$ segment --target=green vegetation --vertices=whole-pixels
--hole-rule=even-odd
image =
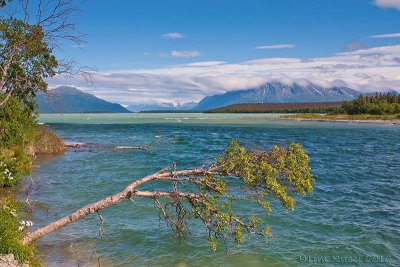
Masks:
[[[12,186],[18,184],[22,175],[27,175],[31,166],[31,161],[27,151],[28,147],[34,140],[36,127],[35,118],[30,109],[18,101],[15,97],[11,97],[0,109],[0,187],[7,186]]]
[[[20,102],[17,98],[12,96],[8,100],[4,105],[0,107],[0,190],[5,190],[1,187],[12,187],[16,185],[21,181],[21,176],[28,175],[32,166],[31,153],[46,153],[55,151],[59,152],[63,151],[63,145],[62,140],[43,126],[37,127],[35,114],[32,111],[30,103]],[[31,266],[40,266],[39,262],[34,258],[34,249],[32,245],[23,245],[21,242],[25,230],[32,223],[21,220],[24,215],[19,203],[11,197],[0,199],[0,255],[5,254],[13,254],[16,259],[22,263],[27,263]]]
[[[38,125],[35,137],[33,144],[33,150],[35,154],[61,154],[65,151],[65,146],[62,139],[44,125]]]
[[[15,97],[11,97],[0,109],[0,187],[8,187],[13,186],[19,183],[21,176],[28,175],[32,165],[30,156],[36,154],[58,154],[64,152],[64,145],[61,139],[43,125],[37,126],[35,114],[32,111],[30,105],[26,105],[18,101]]]
[[[76,44],[80,44],[80,37],[71,18],[74,18],[78,11],[74,2],[68,0],[48,1],[45,6],[38,2],[30,4],[27,0],[22,1],[0,0],[0,7],[2,15],[0,19],[0,191],[5,192],[4,187],[10,188],[19,183],[22,176],[28,175],[32,165],[31,156],[40,153],[59,153],[64,150],[62,140],[43,127],[37,127],[35,111],[36,107],[35,98],[37,93],[47,91],[46,79],[60,73],[72,71],[70,64],[59,64],[54,55],[54,49],[60,45],[60,41],[70,40]],[[26,221],[19,221],[23,215],[20,206],[15,199],[1,197],[0,202],[0,254],[13,254],[20,263],[27,263],[31,266],[36,266],[40,264],[34,259],[32,247],[23,245],[21,240],[28,225]]]
[[[352,120],[390,120],[398,118],[396,114],[400,114],[400,95],[395,95],[391,93],[379,94],[377,93],[370,96],[361,95],[356,99],[352,101],[340,102],[319,102],[297,103],[254,103],[236,104],[225,107],[218,108],[206,111],[206,113],[301,113],[301,115],[286,116],[286,117],[297,118],[320,119],[331,120],[335,119]],[[303,115],[311,113],[328,114],[324,116],[318,115]]]
[[[392,123],[399,124],[398,119],[400,119],[400,95],[395,95],[391,93],[381,94],[376,93],[370,96],[361,95],[356,99],[352,101],[344,102],[341,107],[336,107],[333,112],[326,112],[329,114],[302,114],[285,116],[282,118],[306,120],[314,120],[351,121],[359,120],[362,121],[389,121]]]
[[[10,197],[0,200],[0,255],[5,254],[14,254],[14,256],[19,262],[24,263],[29,263],[29,266],[33,267],[36,266],[40,266],[40,264],[34,256],[35,251],[32,245],[23,245],[20,241],[28,227],[33,224],[29,221],[21,220],[22,210],[20,204],[16,201]]]
[[[210,110],[205,111],[205,113],[327,113],[334,112],[342,106],[343,102],[306,102],[302,103],[252,103],[236,104]]]
[[[400,95],[396,95],[389,93],[384,94],[380,94],[376,93],[376,94],[369,96],[360,95],[358,98],[353,101],[347,102],[343,104],[341,109],[336,112],[338,113],[342,113],[351,115],[362,114],[379,115],[400,114]]]
[[[314,179],[310,172],[309,157],[301,145],[292,142],[286,146],[276,146],[264,151],[250,151],[239,145],[238,141],[232,140],[225,150],[223,154],[218,157],[213,165],[216,169],[215,175],[207,174],[198,182],[201,190],[198,194],[200,197],[198,201],[189,200],[193,216],[202,221],[208,234],[208,241],[212,250],[217,250],[218,239],[225,239],[231,237],[238,244],[242,243],[242,239],[252,233],[266,238],[270,235],[269,231],[270,227],[265,221],[264,217],[272,212],[270,205],[270,199],[277,199],[286,210],[294,210],[295,205],[294,194],[304,196],[312,192]],[[242,216],[239,211],[235,210],[235,201],[246,201],[249,205],[256,204],[261,208],[259,215],[247,216]],[[180,236],[185,227],[178,219],[174,225],[176,233]],[[234,186],[228,182],[227,177],[237,178],[237,182]],[[178,212],[178,218],[183,215]],[[182,213],[187,212],[183,209]]]
[[[339,114],[294,114],[292,115],[288,115],[281,117],[284,118],[296,119],[313,120],[351,120],[349,121],[363,120],[367,121],[369,120],[374,121],[372,120],[379,121],[377,120],[388,121],[392,121],[400,118],[399,115],[393,114],[395,115],[381,115],[359,114],[355,115]]]
[[[33,110],[34,98],[37,92],[47,90],[47,84],[44,79],[55,75],[58,63],[53,54],[52,50],[44,40],[45,35],[40,25],[30,25],[21,19],[13,18],[4,18],[0,20],[0,39],[1,63],[0,88],[3,96],[0,106],[4,105],[9,99],[13,96],[26,104],[30,104]]]
[[[42,153],[60,153],[64,151],[64,146],[62,140],[42,125],[38,127],[36,123],[36,117],[31,108],[33,106],[24,102],[20,102],[16,97],[10,97],[6,103],[0,107],[0,190],[5,190],[1,187],[12,187],[20,182],[22,176],[28,175],[32,165],[32,161],[30,155]],[[25,230],[30,224],[23,220],[20,221],[23,215],[20,206],[17,201],[9,197],[10,198],[0,199],[0,254],[13,254],[16,259],[22,263],[29,263],[30,266],[38,266],[40,265],[34,256],[34,249],[32,245],[23,245],[21,242]]]

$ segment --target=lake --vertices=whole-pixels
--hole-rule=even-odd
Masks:
[[[64,155],[40,160],[32,175],[33,184],[27,179],[29,198],[38,202],[33,213],[34,228],[55,220],[85,205],[122,190],[128,184],[135,180],[176,162],[178,169],[197,167],[219,155],[230,139],[234,138],[247,147],[265,147],[290,141],[301,143],[310,156],[312,171],[315,177],[314,193],[306,198],[297,198],[296,211],[288,213],[276,203],[272,203],[273,213],[266,218],[271,227],[272,237],[267,241],[257,238],[245,239],[242,245],[225,247],[221,245],[215,254],[210,249],[203,229],[195,223],[189,241],[181,242],[174,240],[168,226],[160,220],[151,201],[139,199],[134,202],[125,201],[101,211],[104,221],[104,239],[99,238],[99,220],[96,214],[91,215],[41,239],[38,243],[39,250],[45,254],[45,263],[50,266],[69,265],[78,261],[83,264],[96,266],[98,258],[102,266],[258,266],[336,265],[400,266],[400,126],[371,124],[285,121],[271,118],[271,114],[97,114],[41,115],[39,121],[45,123],[66,141],[87,144],[89,148],[76,151],[69,150]],[[121,145],[140,145],[150,143],[154,140],[159,140],[151,152],[132,150],[112,151],[113,147]]]

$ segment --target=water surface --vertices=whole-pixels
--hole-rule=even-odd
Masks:
[[[266,241],[257,238],[247,239],[243,245],[231,247],[227,250],[222,246],[216,253],[212,253],[207,244],[203,229],[195,226],[189,242],[176,242],[165,224],[160,222],[151,202],[147,200],[127,201],[106,209],[100,213],[105,220],[105,239],[98,238],[98,215],[92,215],[42,239],[38,248],[46,254],[46,262],[50,266],[68,265],[78,260],[82,263],[96,265],[98,256],[102,266],[287,266],[307,265],[315,261],[314,257],[326,257],[331,260],[335,257],[362,257],[361,261],[368,261],[369,257],[384,257],[386,263],[357,263],[362,266],[400,266],[400,127],[391,125],[356,124],[267,120],[268,114],[81,114],[77,115],[45,115],[40,117],[40,121],[45,122],[67,141],[91,144],[95,147],[78,152],[69,151],[62,156],[40,161],[40,166],[31,174],[34,184],[30,198],[46,204],[34,210],[34,220],[36,226],[45,224],[63,216],[86,204],[119,191],[136,179],[176,162],[179,168],[197,167],[217,156],[232,137],[247,146],[268,146],[289,141],[301,143],[310,155],[312,171],[316,179],[314,193],[307,198],[298,198],[295,212],[284,211],[277,203],[273,203],[273,212],[267,219],[274,237]],[[155,138],[160,141],[151,153],[129,150],[117,151],[111,149],[118,145],[139,145],[152,142]],[[314,262],[314,265],[329,266],[334,264]]]

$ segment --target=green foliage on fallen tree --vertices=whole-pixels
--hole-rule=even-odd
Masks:
[[[185,191],[187,203],[183,202],[177,196],[172,202],[164,203],[155,200],[155,205],[161,217],[169,223],[176,236],[184,239],[189,231],[189,218],[192,216],[202,222],[208,235],[208,241],[212,250],[217,250],[218,240],[222,239],[226,243],[227,239],[232,240],[239,245],[246,236],[254,235],[266,238],[270,235],[269,231],[270,227],[266,222],[266,216],[272,212],[270,201],[277,200],[286,210],[294,210],[295,204],[295,195],[304,196],[312,192],[314,179],[309,164],[309,157],[301,145],[295,143],[279,146],[274,146],[270,149],[258,151],[251,151],[239,145],[238,141],[232,140],[224,151],[204,174],[197,178],[190,176],[186,178],[181,177],[177,178],[172,177],[173,181],[197,185],[198,189]],[[254,213],[250,215],[244,215],[237,208],[237,202],[243,202],[260,207],[254,209]],[[162,179],[168,181],[167,177]]]

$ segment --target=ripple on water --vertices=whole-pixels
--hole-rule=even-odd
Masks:
[[[60,264],[75,258],[69,250],[71,243],[90,255],[94,265],[98,254],[104,266],[166,266],[290,266],[297,265],[296,258],[299,254],[329,256],[391,256],[391,266],[400,266],[400,155],[400,127],[375,125],[278,122],[236,125],[224,125],[218,117],[218,125],[202,115],[191,116],[170,116],[171,120],[182,119],[181,124],[89,124],[84,126],[69,124],[51,124],[51,128],[64,138],[75,142],[96,144],[100,147],[92,152],[73,153],[68,151],[64,156],[41,162],[40,167],[31,174],[39,188],[32,198],[46,204],[50,212],[38,210],[34,213],[36,225],[43,225],[89,202],[121,190],[129,182],[176,162],[179,168],[196,167],[216,156],[232,137],[249,146],[267,146],[288,141],[300,142],[310,154],[312,169],[316,179],[314,193],[306,198],[297,198],[296,212],[285,212],[276,201],[272,203],[273,212],[267,219],[273,235],[268,242],[255,238],[238,247],[230,247],[228,255],[223,247],[215,253],[210,253],[203,230],[198,223],[192,226],[192,235],[189,243],[173,241],[167,225],[159,221],[151,202],[138,200],[134,203],[124,202],[102,211],[105,222],[105,240],[98,239],[98,219],[94,215],[43,239],[39,245],[40,251],[48,252],[46,262]],[[138,145],[152,142],[156,136],[160,141],[149,154],[141,151],[112,151],[112,147],[119,145]],[[251,214],[252,206],[242,206],[242,211]],[[91,121],[99,121],[99,115],[90,115]],[[197,118],[203,124],[190,124],[192,120]],[[141,114],[137,119],[149,119]],[[145,190],[153,189],[150,184]]]

